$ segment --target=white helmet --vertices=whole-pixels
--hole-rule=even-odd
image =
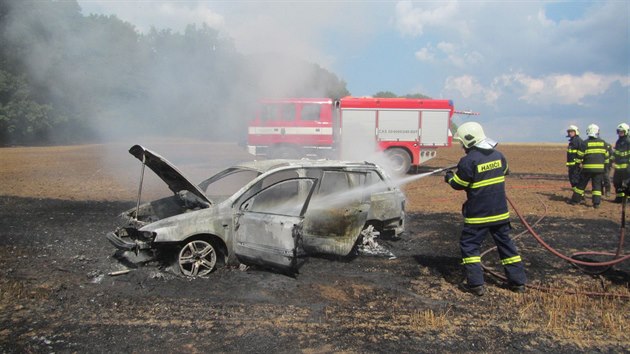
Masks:
[[[486,139],[486,137],[482,127],[479,123],[475,122],[466,122],[460,126],[457,130],[455,135],[455,139],[461,142],[465,148],[470,148]]]
[[[575,125],[569,125],[567,129],[567,133],[571,131],[574,131],[576,135],[580,135],[578,127]]]
[[[599,127],[595,124],[590,124],[587,128],[586,132],[589,137],[597,138],[599,133]]]
[[[617,127],[617,132],[622,131],[623,131],[625,135],[628,135],[628,131],[630,130],[630,126],[628,124],[624,123],[620,123]]]

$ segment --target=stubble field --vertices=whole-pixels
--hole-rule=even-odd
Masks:
[[[549,245],[568,255],[584,251],[616,251],[621,231],[621,206],[606,199],[599,210],[593,209],[589,197],[583,205],[567,205],[570,194],[564,163],[564,144],[502,144],[498,147],[506,156],[512,170],[506,184],[512,210],[513,235],[523,257],[531,286],[525,294],[515,294],[505,289],[501,280],[487,273],[488,291],[482,298],[462,292],[457,288],[462,279],[458,242],[462,219],[459,212],[466,195],[445,185],[441,173],[403,184],[407,200],[406,231],[399,240],[380,240],[397,258],[361,256],[353,259],[310,258],[295,278],[256,268],[221,268],[204,279],[185,279],[160,263],[128,264],[114,257],[115,251],[103,235],[115,227],[115,217],[135,204],[141,164],[126,152],[135,141],[108,144],[52,147],[13,147],[0,149],[0,351],[5,352],[344,352],[594,352],[628,352],[630,348],[630,263],[621,263],[600,274],[591,274],[551,254],[527,233],[516,212],[522,215]],[[237,144],[155,139],[140,142],[171,161],[195,182],[231,164],[252,158]],[[427,171],[456,163],[464,152],[458,147],[442,149],[422,170],[407,176],[412,179]],[[143,201],[163,193],[164,189],[156,178],[146,177]],[[491,250],[482,260],[487,267],[500,273],[496,252]],[[483,250],[493,248],[489,237]],[[600,256],[592,259],[603,260],[612,257]]]

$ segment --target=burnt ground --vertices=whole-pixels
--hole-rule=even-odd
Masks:
[[[53,148],[13,148],[0,150],[0,348],[1,352],[321,352],[550,352],[630,352],[629,309],[630,264],[626,261],[599,275],[591,275],[548,253],[527,233],[517,218],[513,218],[514,235],[533,287],[521,295],[506,290],[500,280],[487,275],[488,291],[482,298],[459,291],[458,284],[462,281],[457,240],[461,227],[459,208],[464,197],[446,188],[438,175],[405,184],[408,201],[407,231],[398,240],[379,240],[398,257],[359,256],[351,259],[310,258],[295,278],[258,268],[220,268],[206,278],[184,279],[162,262],[150,261],[142,265],[123,262],[103,236],[114,228],[117,214],[134,205],[137,171],[132,156],[120,154],[122,166],[104,163],[115,159],[93,157],[103,146]],[[540,154],[530,154],[531,146],[504,146],[514,173],[508,180],[508,193],[530,224],[542,218],[535,228],[550,245],[567,254],[584,250],[614,251],[620,234],[620,207],[607,201],[596,211],[586,203],[575,208],[565,204],[567,194],[561,163],[563,147],[549,146]],[[231,163],[219,149],[205,149],[201,160],[186,159],[192,149],[177,155],[189,175],[212,166]],[[446,149],[434,166],[449,165],[461,155],[457,149]],[[607,298],[565,294],[561,290],[620,294],[625,297]],[[483,260],[487,266],[498,270],[496,252],[490,252]],[[121,275],[109,275],[124,268],[131,271]],[[235,161],[245,157],[231,150]],[[483,249],[493,247],[489,237]],[[153,148],[172,161],[169,154]],[[538,288],[555,288],[551,293]]]

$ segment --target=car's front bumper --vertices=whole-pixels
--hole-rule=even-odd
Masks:
[[[148,249],[152,248],[151,242],[149,242],[137,239],[137,237],[130,237],[133,235],[137,236],[142,233],[135,229],[122,228],[116,231],[107,233],[106,236],[107,240],[115,247],[120,250],[127,251],[132,251],[136,253],[140,250]]]

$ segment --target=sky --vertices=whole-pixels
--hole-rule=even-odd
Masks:
[[[475,120],[482,124],[487,135],[500,142],[565,142],[567,125],[576,124],[584,138],[588,124],[598,124],[603,139],[615,143],[617,125],[622,122],[630,123],[630,0],[594,1],[539,1],[535,0],[507,1],[287,1],[204,1],[78,0],[84,15],[95,14],[113,15],[132,24],[138,32],[145,33],[152,28],[182,32],[187,24],[206,24],[232,40],[242,54],[279,52],[319,64],[342,79],[353,96],[370,96],[380,91],[390,91],[398,95],[420,93],[435,98],[452,99],[457,110],[469,110],[480,114],[473,116],[457,116],[457,122]]]

